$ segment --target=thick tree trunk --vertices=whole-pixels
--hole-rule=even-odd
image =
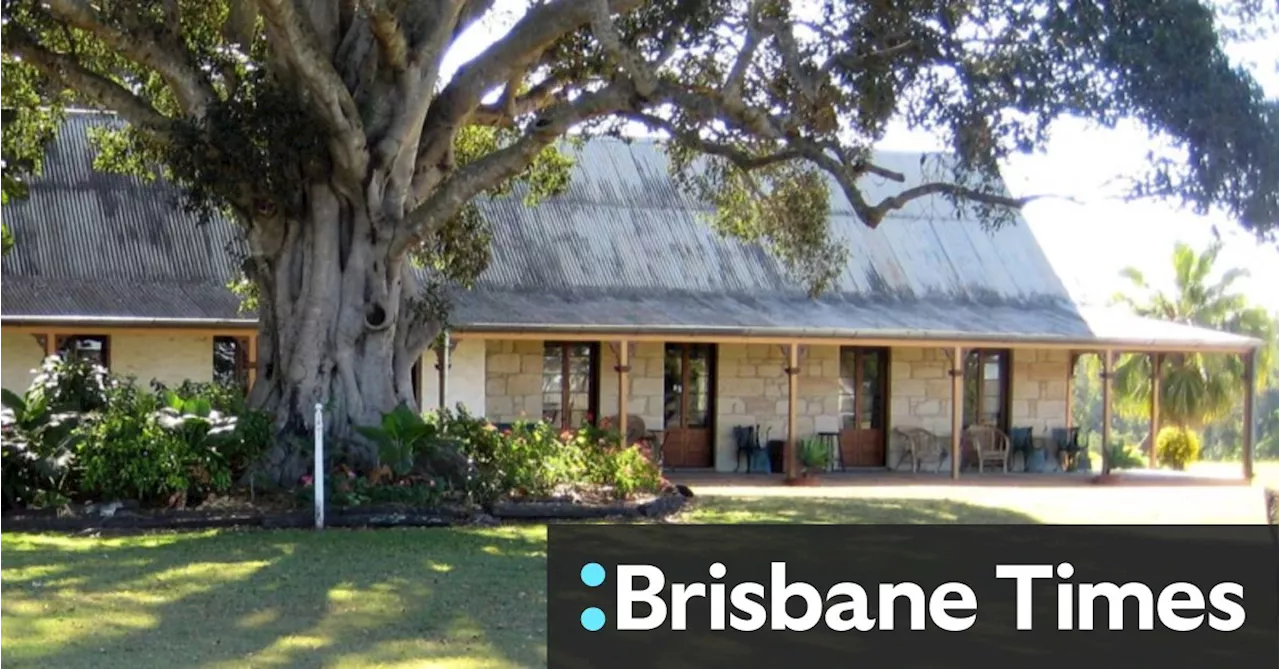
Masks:
[[[275,416],[276,442],[264,463],[267,475],[281,485],[291,485],[312,469],[315,405],[324,406],[326,446],[332,464],[343,462],[363,471],[377,464],[377,453],[353,427],[378,424],[383,414],[402,404],[417,408],[411,375],[414,363],[439,329],[413,307],[418,288],[405,259],[389,256],[391,233],[372,221],[368,213],[379,208],[367,206],[362,198],[346,196],[329,183],[313,183],[304,190],[299,216],[259,216],[250,227],[251,269],[258,284],[260,325],[258,375],[250,404]]]

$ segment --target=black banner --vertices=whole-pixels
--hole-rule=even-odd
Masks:
[[[1163,669],[1280,666],[1278,554],[1276,539],[1268,527],[1008,526],[650,526],[554,525],[549,528],[548,592],[549,666],[554,667],[734,668],[863,664],[874,667],[950,669],[1032,666],[1036,669],[1153,666]]]

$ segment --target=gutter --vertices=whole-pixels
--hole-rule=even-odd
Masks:
[[[750,327],[742,326],[651,326],[647,327],[596,325],[527,325],[478,324],[455,327],[455,332],[478,334],[542,333],[645,338],[661,335],[707,338],[720,337],[735,337],[759,339],[867,340],[900,343],[925,342],[967,345],[1020,344],[1091,349],[1187,351],[1191,350],[1231,353],[1247,353],[1263,345],[1262,341],[1240,335],[1229,335],[1238,340],[1230,344],[1191,340],[1118,339],[1110,338],[1077,339],[1044,335],[1005,335],[957,332],[906,330],[880,330],[868,331],[821,328]]]

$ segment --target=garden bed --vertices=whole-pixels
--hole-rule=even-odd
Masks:
[[[488,514],[483,509],[452,506],[436,508],[417,508],[400,505],[376,505],[348,508],[331,508],[326,510],[325,526],[338,528],[435,527],[496,524],[503,521],[516,522],[624,518],[633,519],[657,519],[680,512],[688,498],[677,492],[672,493],[626,501],[577,501],[569,499],[509,499],[495,503]],[[55,509],[16,510],[3,515],[3,530],[15,532],[56,532],[75,533],[98,530],[192,530],[247,527],[271,529],[314,528],[314,510],[307,508],[290,508],[283,504],[224,503],[195,509],[137,509],[115,504],[99,505],[70,505]]]

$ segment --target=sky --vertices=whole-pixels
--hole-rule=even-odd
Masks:
[[[1156,201],[1125,201],[1108,186],[1121,177],[1142,174],[1146,154],[1155,141],[1137,124],[1123,124],[1113,129],[1102,128],[1081,120],[1069,119],[1054,125],[1049,145],[1041,153],[1009,159],[1001,169],[1012,195],[1052,194],[1063,197],[1039,200],[1024,206],[1023,217],[1073,297],[1082,304],[1107,305],[1115,293],[1131,286],[1119,273],[1126,267],[1136,267],[1156,289],[1172,290],[1172,252],[1179,241],[1201,251],[1214,241],[1216,228],[1224,245],[1217,264],[1221,271],[1244,267],[1250,274],[1235,285],[1255,304],[1280,313],[1280,251],[1275,244],[1260,244],[1236,223],[1221,214],[1197,215],[1172,203]],[[474,26],[453,46],[442,69],[446,74],[477,55],[518,17],[514,10]],[[1257,43],[1236,47],[1230,54],[1251,69],[1271,98],[1280,95],[1280,74],[1275,43]],[[889,131],[880,148],[888,150],[940,151],[941,147],[935,137],[910,131],[903,126]]]

